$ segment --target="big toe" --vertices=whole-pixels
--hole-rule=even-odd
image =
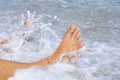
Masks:
[[[74,32],[75,31],[77,27],[73,25],[72,25],[68,28],[68,32]]]
[[[72,41],[77,40],[75,39],[79,37],[79,35],[78,35],[80,32],[79,28],[76,28],[73,33],[72,37]]]

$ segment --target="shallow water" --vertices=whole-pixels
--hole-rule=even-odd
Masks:
[[[0,46],[0,58],[14,61],[23,62],[32,62],[37,61],[53,53],[59,44],[60,41],[62,37],[69,25],[74,24],[80,28],[81,29],[84,45],[83,49],[81,51],[81,55],[75,64],[64,64],[58,63],[49,67],[41,68],[37,67],[33,67],[28,69],[21,69],[17,70],[14,76],[14,77],[7,79],[10,80],[40,80],[38,79],[45,80],[99,80],[120,80],[120,25],[120,1],[118,0],[63,0],[34,0],[36,1],[30,0],[18,0],[20,1],[12,0],[0,0],[0,33],[1,31],[0,37],[1,41],[3,39],[9,38],[7,37],[16,33],[20,35],[18,36],[13,38],[10,44],[8,45]],[[26,12],[27,10],[34,11],[36,11],[35,22],[33,26],[31,27],[34,27],[34,31],[31,31],[31,29],[26,30],[31,34],[25,40],[21,37],[21,33],[25,31],[19,31],[19,28],[21,28],[24,20],[26,16]],[[3,48],[7,48],[7,51],[3,49]]]

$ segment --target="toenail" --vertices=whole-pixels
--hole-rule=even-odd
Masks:
[[[71,25],[71,29],[75,29],[75,26],[73,25]]]

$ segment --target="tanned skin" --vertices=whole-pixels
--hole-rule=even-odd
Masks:
[[[68,53],[69,56],[69,52],[79,50],[81,49],[83,45],[82,43],[81,34],[79,28],[78,28],[75,26],[70,26],[67,31],[62,40],[60,45],[59,46],[56,50],[54,54],[45,58],[46,59],[41,60],[37,62],[27,63],[23,63],[10,61],[4,60],[0,60],[0,80],[6,80],[10,77],[14,75],[15,70],[19,69],[20,68],[28,68],[34,66],[40,66],[42,67],[50,65],[56,63],[61,55],[64,53]],[[69,57],[65,58],[61,60],[67,60]]]

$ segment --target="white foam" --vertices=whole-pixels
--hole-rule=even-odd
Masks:
[[[72,77],[69,73],[73,71],[74,69],[75,71],[75,67],[67,64],[58,63],[56,64],[55,64],[51,66],[44,68],[37,67],[33,67],[28,69],[20,69],[16,71],[14,77],[9,78],[8,80],[78,80],[76,78]]]
[[[11,80],[35,80],[39,79],[48,80],[120,80],[120,49],[119,40],[117,40],[119,37],[119,28],[115,26],[113,29],[113,25],[120,25],[116,23],[119,21],[119,20],[117,15],[109,16],[114,13],[114,14],[118,14],[117,9],[120,9],[118,8],[113,6],[111,6],[115,8],[110,8],[111,4],[108,3],[113,1],[96,0],[97,2],[103,2],[95,5],[99,5],[94,8],[94,2],[95,0],[91,0],[93,1],[93,3],[89,0],[80,0],[76,2],[76,0],[73,0],[73,3],[69,3],[69,1],[61,2],[65,0],[61,0],[59,4],[59,3],[53,7],[45,7],[45,5],[40,6],[39,8],[48,9],[49,9],[51,14],[53,15],[47,14],[39,15],[35,21],[35,25],[33,25],[32,30],[27,28],[24,32],[22,26],[21,32],[17,32],[21,34],[26,31],[27,29],[30,34],[24,42],[21,47],[21,43],[23,43],[22,37],[20,36],[13,38],[14,42],[10,45],[15,47],[10,47],[10,49],[16,50],[12,52],[5,52],[1,50],[0,51],[0,58],[14,61],[23,62],[32,62],[37,61],[53,53],[59,44],[60,39],[59,38],[55,31],[56,30],[51,29],[52,26],[56,26],[58,31],[62,29],[62,30],[66,28],[66,27],[64,27],[65,23],[67,27],[72,21],[73,19],[77,20],[75,22],[80,24],[83,31],[82,31],[84,42],[85,44],[80,57],[76,64],[71,67],[68,67],[71,65],[61,64],[57,64],[50,66],[52,67],[45,68],[41,68],[35,67],[27,69],[19,69],[12,78],[8,78]],[[1,16],[0,22],[0,31],[4,32],[0,34],[2,39],[4,38],[6,39],[9,33],[11,34],[13,33],[11,32],[16,33],[16,28],[19,29],[21,25],[18,21],[15,25],[13,19],[21,20],[22,19],[13,14],[12,18],[10,13],[9,15],[9,11],[6,11],[6,14]],[[110,21],[108,25],[107,20],[104,24],[105,18],[108,17],[114,22],[112,23]],[[59,9],[64,11],[54,13],[55,9],[59,11],[58,6],[61,5],[63,7]],[[93,26],[83,25],[87,23],[87,22],[94,24]],[[68,8],[68,12],[70,15],[65,16],[66,12],[66,8]],[[106,12],[101,15],[100,10],[101,11]],[[49,21],[48,18],[49,18],[55,19]],[[106,8],[101,8],[103,3],[103,7],[105,6]],[[109,10],[110,14],[106,15]],[[44,19],[46,22],[45,24],[43,21]],[[72,12],[74,8],[75,12]],[[85,40],[87,39],[91,40],[89,41]],[[106,17],[100,17],[102,16],[106,16]],[[70,71],[71,73],[66,73]],[[110,42],[108,41],[113,41],[114,42]],[[111,45],[111,43],[113,44],[115,45]],[[25,3],[26,5],[26,2],[22,2]],[[23,18],[25,19],[24,15]],[[53,3],[56,1],[52,2]],[[82,6],[81,4],[82,1]],[[33,5],[32,8],[34,7]],[[11,6],[10,9],[11,11]],[[57,14],[55,15],[52,14]],[[68,16],[69,18],[66,17]],[[56,22],[59,21],[58,23]],[[112,34],[114,33],[115,35]],[[97,42],[94,41],[99,41]],[[75,69],[72,68],[74,67]]]

